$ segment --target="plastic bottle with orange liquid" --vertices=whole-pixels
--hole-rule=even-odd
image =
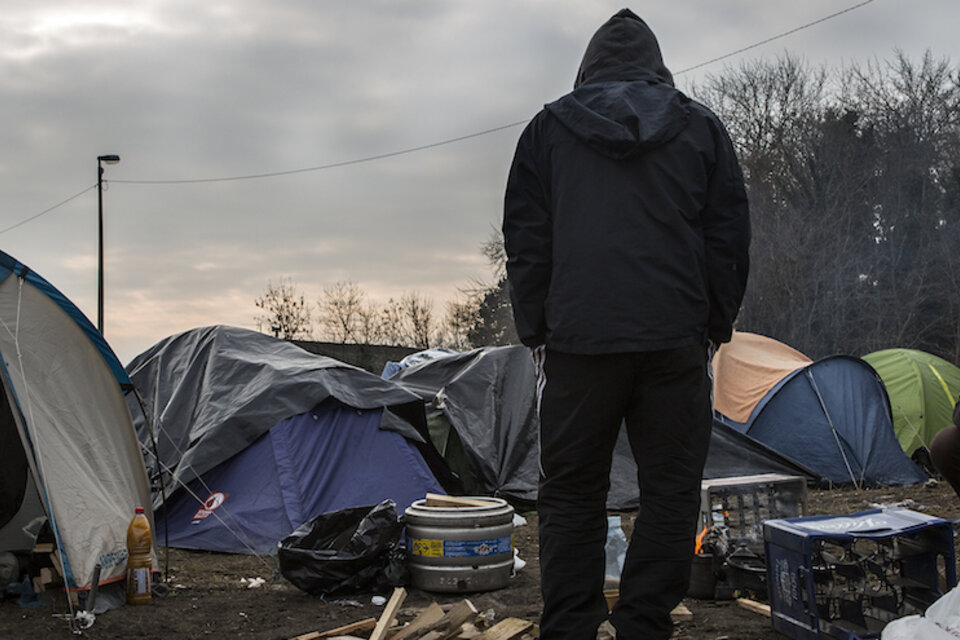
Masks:
[[[128,526],[126,544],[128,553],[127,566],[127,603],[136,605],[150,603],[152,596],[152,562],[151,558],[152,536],[149,523],[143,507],[137,507],[135,515]]]

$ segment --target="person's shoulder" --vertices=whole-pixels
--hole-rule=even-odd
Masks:
[[[705,105],[693,99],[689,99],[689,106],[692,120],[698,120],[704,124],[713,134],[714,139],[729,139],[729,134],[726,127],[720,118],[715,112]]]
[[[708,107],[702,103],[688,96],[687,99],[689,100],[688,104],[692,113],[696,116],[719,124],[721,122],[718,116]]]

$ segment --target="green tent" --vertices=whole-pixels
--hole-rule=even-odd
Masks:
[[[929,448],[930,441],[939,430],[952,424],[952,413],[960,391],[960,368],[939,357],[922,351],[907,349],[887,349],[862,356],[879,374],[889,395],[895,432],[902,447],[907,454],[912,456],[915,450],[921,446]]]

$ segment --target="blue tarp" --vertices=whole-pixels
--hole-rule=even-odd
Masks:
[[[830,356],[796,371],[785,378],[762,399],[744,425],[719,415],[727,424],[808,467],[830,482],[871,486],[908,485],[926,481],[927,475],[903,453],[893,430],[889,401],[882,383],[872,368],[858,358],[847,356]]]
[[[429,492],[443,492],[415,446],[400,434],[379,428],[382,409],[356,410],[329,399],[310,411],[281,421],[243,451],[206,473],[172,496],[168,504],[167,531],[160,516],[157,520],[157,539],[162,543],[168,534],[170,547],[228,552],[274,554],[278,541],[317,514],[394,499],[399,513]]]

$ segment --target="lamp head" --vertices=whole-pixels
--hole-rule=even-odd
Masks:
[[[98,161],[108,164],[115,164],[120,161],[120,157],[117,155],[110,154],[112,155],[101,155],[97,157]]]

